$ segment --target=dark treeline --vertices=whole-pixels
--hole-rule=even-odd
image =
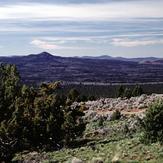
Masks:
[[[63,88],[57,92],[63,94],[68,94],[68,92],[72,89],[76,89],[79,93],[80,91],[81,96],[85,96],[89,97],[98,98],[104,97],[105,98],[110,98],[108,97],[114,98],[118,97],[118,93],[121,86],[122,85],[94,85],[76,84],[70,84],[68,85],[64,85],[60,86]],[[163,84],[148,84],[138,85],[134,84],[132,85],[123,85],[124,89],[128,88],[126,89],[132,90],[138,86],[140,86],[142,90],[143,93],[146,94],[158,93],[159,94],[163,93]]]

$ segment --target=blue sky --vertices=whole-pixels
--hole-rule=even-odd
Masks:
[[[47,51],[55,55],[68,56],[77,56],[90,55],[94,56],[105,55],[129,57],[146,57],[150,56],[159,57],[163,57],[163,1],[161,0],[0,0],[0,55],[4,56],[15,55],[25,55],[33,53],[38,53],[43,51]]]

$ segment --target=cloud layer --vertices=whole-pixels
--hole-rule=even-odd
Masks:
[[[158,2],[152,1],[142,1],[142,4],[138,1],[129,1],[126,3],[122,2],[124,1],[119,1],[119,3],[115,2],[113,2],[102,4],[95,4],[97,3],[91,4],[71,4],[63,5],[51,4],[33,3],[21,4],[0,6],[0,19],[21,19],[25,20],[30,19],[40,19],[67,20],[103,20],[119,18],[150,18],[163,17],[163,10],[162,12],[163,1],[156,1]]]
[[[163,12],[162,8],[163,4],[163,0],[85,0],[47,0],[43,1],[39,0],[2,0],[0,3],[0,45],[4,48],[1,48],[1,54],[3,55],[37,53],[43,50],[46,50],[50,52],[68,56],[79,55],[101,55],[106,54],[116,56],[123,56],[128,57],[132,56],[137,57],[137,55],[144,56],[153,55],[162,56],[163,46]]]
[[[152,45],[156,45],[158,44],[163,45],[163,39],[157,40],[158,39],[153,40],[155,39],[151,40],[133,40],[129,39],[125,38],[127,39],[115,38],[113,39],[111,44],[115,46],[129,47],[144,46]]]

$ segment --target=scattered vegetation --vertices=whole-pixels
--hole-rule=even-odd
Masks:
[[[123,163],[162,163],[163,159],[163,147],[161,144],[157,143],[149,144],[145,144],[140,141],[140,133],[135,132],[131,132],[131,134],[124,134],[124,133],[123,129],[125,124],[127,123],[127,119],[123,120],[107,121],[104,121],[103,125],[103,128],[112,128],[107,135],[97,135],[96,133],[90,137],[89,141],[81,146],[79,146],[75,148],[63,148],[62,150],[49,152],[47,153],[40,153],[35,155],[31,154],[20,153],[15,156],[14,160],[29,160],[29,161],[35,158],[38,158],[35,156],[39,156],[38,160],[42,158],[46,158],[42,162],[44,163],[49,162],[67,162],[71,163],[71,161],[75,159],[72,158],[78,158],[78,159],[83,161],[84,162],[90,162],[96,159],[99,159],[103,161],[103,163],[112,163],[114,159],[118,162]],[[88,124],[85,133],[90,132],[95,130],[95,128],[97,132],[101,127],[102,126],[98,126],[98,122],[93,122]]]

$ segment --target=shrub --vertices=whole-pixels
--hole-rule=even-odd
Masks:
[[[100,117],[99,121],[98,122],[98,127],[103,127],[104,125],[105,120],[104,117]]]
[[[88,99],[90,101],[95,101],[97,99],[93,96],[89,96]]]
[[[80,94],[79,93],[76,89],[71,89],[68,94],[69,99],[72,101],[76,101],[78,99]]]
[[[115,110],[112,115],[111,118],[112,121],[117,120],[119,120],[121,118],[121,114],[119,110]]]
[[[143,118],[142,126],[143,130],[143,134],[142,138],[143,142],[148,143],[159,142],[163,143],[163,101],[158,101],[156,102],[149,107],[147,111],[144,120]]]

